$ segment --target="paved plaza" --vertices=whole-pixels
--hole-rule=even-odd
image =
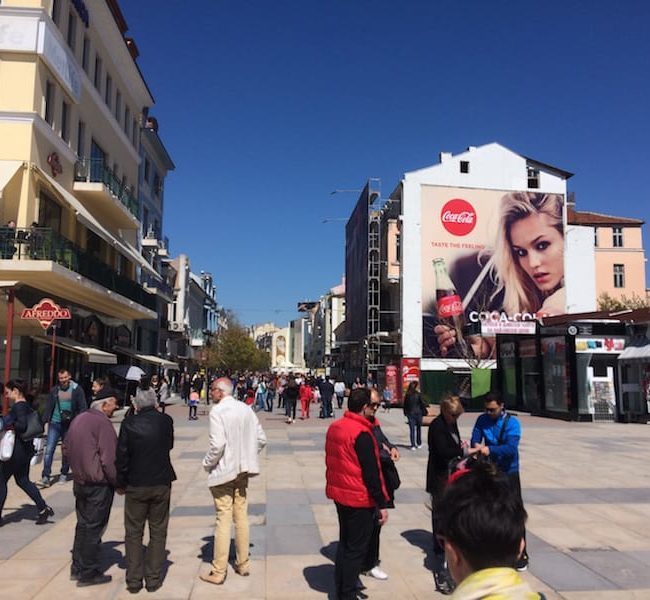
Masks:
[[[650,476],[646,458],[650,455],[650,430],[644,425],[567,423],[521,415],[523,438],[521,447],[522,481],[529,518],[528,541],[531,563],[526,578],[550,599],[650,599]],[[262,474],[251,482],[249,497],[252,565],[251,577],[239,577],[231,568],[223,587],[199,581],[198,573],[208,570],[212,552],[214,510],[200,463],[207,445],[207,415],[188,422],[185,406],[175,405],[167,411],[175,418],[176,440],[172,458],[178,477],[173,487],[166,573],[163,587],[155,593],[140,592],[141,596],[154,599],[246,598],[250,599],[333,598],[334,557],[338,532],[335,509],[324,493],[324,436],[329,421],[313,418],[286,426],[280,412],[259,414],[269,440],[261,461]],[[51,600],[63,598],[130,598],[124,582],[123,500],[117,495],[104,539],[104,564],[114,580],[110,584],[81,589],[69,580],[70,554],[75,524],[72,483],[56,484],[42,492],[57,513],[51,523],[41,527],[34,525],[35,510],[12,480],[4,513],[7,524],[0,529],[0,568],[3,574],[0,597]],[[390,576],[386,582],[363,577],[370,599],[421,599],[437,597],[431,573],[430,519],[423,490],[427,459],[426,446],[414,453],[407,448],[408,428],[400,410],[377,414],[388,437],[401,448],[402,458],[398,464],[402,484],[382,535],[382,567]],[[464,414],[459,423],[464,440],[468,437],[476,414]],[[39,479],[41,466],[32,469],[32,479]]]

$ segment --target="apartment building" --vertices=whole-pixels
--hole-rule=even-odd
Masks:
[[[574,203],[569,202],[567,208],[567,223],[593,228],[593,242],[595,253],[596,295],[600,297],[605,294],[614,299],[624,298],[630,300],[636,298],[642,300],[646,298],[645,257],[642,236],[643,220],[576,210]]]
[[[161,282],[160,274],[140,252],[141,212],[137,189],[140,160],[141,118],[155,102],[136,61],[138,48],[126,35],[127,25],[116,0],[4,0],[0,7],[0,140],[0,221],[8,225],[1,232],[0,278],[17,313],[47,297],[70,309],[72,319],[58,322],[55,367],[66,366],[77,379],[86,383],[118,360],[114,347],[134,348],[134,321],[157,319],[157,298],[140,284],[142,274]],[[25,377],[37,388],[47,389],[52,356],[50,331],[44,332],[36,322],[14,318],[14,337],[7,342],[12,349],[10,375]],[[5,332],[11,317],[4,294],[0,303],[0,326]]]

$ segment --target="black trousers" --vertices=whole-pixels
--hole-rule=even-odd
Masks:
[[[353,508],[336,503],[339,525],[339,539],[335,562],[335,572],[336,592],[338,600],[348,600],[356,598],[356,586],[358,577],[361,572],[369,550],[369,546],[377,518],[376,508]]]
[[[514,473],[510,473],[507,475],[510,482],[512,488],[517,494],[520,499],[522,499],[522,505],[523,501],[521,489],[521,485],[519,472]],[[526,533],[524,529],[524,548],[522,556],[528,557],[526,541]]]
[[[113,488],[108,485],[82,485],[75,482],[73,488],[77,521],[72,553],[72,573],[76,574],[82,579],[89,578],[100,572],[100,554],[101,538],[106,529],[109,520],[114,494]]]
[[[46,504],[35,484],[29,479],[30,459],[31,457],[20,452],[19,449],[14,449],[14,456],[7,462],[0,463],[0,517],[4,506],[7,495],[7,484],[9,479],[13,476],[17,484],[30,498],[36,505],[39,512],[46,508]],[[21,443],[16,440],[16,444]]]
[[[367,572],[379,565],[380,561],[379,556],[380,540],[381,526],[378,519],[380,515],[375,515],[373,522],[373,527],[371,536],[369,541],[367,554],[363,562],[361,572]]]
[[[166,552],[165,547],[169,520],[170,498],[171,486],[166,485],[137,487],[131,486],[126,487],[124,517],[125,531],[126,569],[126,583],[128,588],[141,588],[144,579],[147,587],[155,587],[161,582],[162,568],[166,558]],[[142,544],[145,524],[148,520],[149,527],[149,542],[145,555]]]

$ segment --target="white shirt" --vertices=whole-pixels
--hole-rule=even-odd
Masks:
[[[210,411],[210,432],[209,436],[210,446],[202,462],[204,468],[208,473],[208,487],[225,484],[233,480],[241,473],[247,473],[251,476],[259,474],[259,465],[258,454],[266,444],[266,436],[254,411],[244,403],[236,400],[231,396],[226,396],[218,403],[213,405]]]

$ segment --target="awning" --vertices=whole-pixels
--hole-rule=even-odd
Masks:
[[[2,194],[2,192],[5,187],[17,172],[20,167],[24,164],[23,161],[9,160],[0,160],[0,197]]]
[[[87,359],[89,363],[108,364],[117,364],[117,356],[109,352],[99,349],[95,347],[86,345],[69,338],[61,337],[56,337],[56,345],[71,351],[86,355]],[[46,344],[52,345],[53,341],[52,338],[37,336],[31,336],[35,341]]]
[[[618,360],[627,360],[650,361],[650,344],[647,344],[643,346],[629,346],[622,351],[618,356]]]
[[[137,250],[126,241],[116,237],[100,224],[97,220],[79,200],[52,177],[35,165],[36,171],[40,177],[44,178],[73,209],[76,213],[79,221],[108,243],[111,246],[115,246],[128,258],[142,268],[159,279],[161,279],[160,275],[145,259]]]
[[[135,357],[143,361],[162,366],[164,368],[174,370],[180,370],[179,365],[175,362],[151,355],[136,354]]]

